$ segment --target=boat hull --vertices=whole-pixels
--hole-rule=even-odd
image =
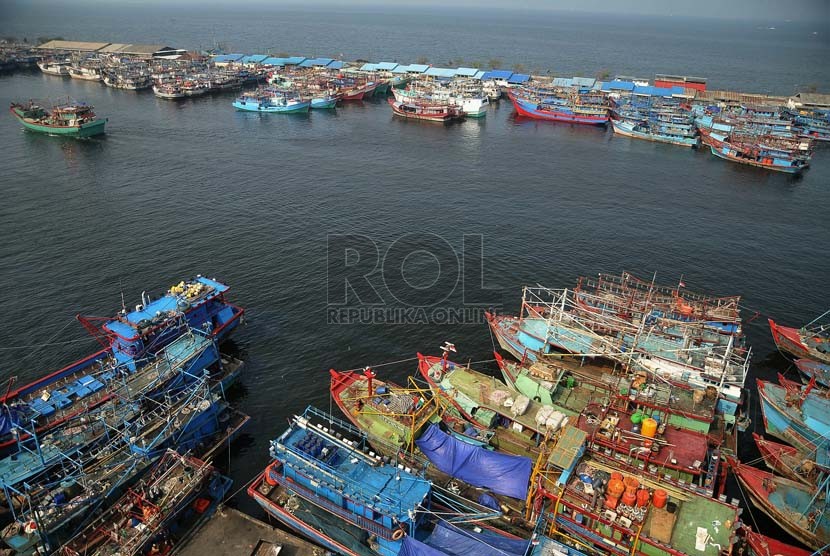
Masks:
[[[11,112],[15,117],[26,129],[34,132],[57,136],[73,137],[78,138],[87,138],[105,133],[105,126],[108,119],[101,119],[78,126],[58,126],[40,123],[21,117],[12,109]]]
[[[826,363],[830,363],[830,355],[826,355],[816,350],[811,350],[808,346],[804,344],[798,329],[783,326],[768,318],[769,325],[775,343],[779,350],[785,353],[796,357],[817,360]]]
[[[306,113],[309,111],[311,103],[309,102],[303,102],[292,105],[284,106],[273,106],[251,105],[240,103],[235,101],[233,105],[237,110],[249,112],[266,113],[276,113],[291,114]]]
[[[655,134],[645,133],[627,128],[618,122],[612,121],[612,126],[615,133],[624,136],[644,140],[681,146],[695,148],[699,147],[699,140],[697,137],[693,138],[684,138]]]
[[[607,125],[609,118],[607,115],[603,116],[593,116],[576,114],[568,112],[551,110],[540,110],[537,105],[519,98],[511,93],[509,96],[518,114],[529,118],[567,123],[601,126]]]
[[[719,149],[713,145],[709,145],[712,154],[721,159],[736,163],[773,171],[790,174],[797,174],[802,172],[807,166],[806,164],[802,166],[787,166],[772,164],[767,164],[749,159],[742,158],[732,155],[728,146],[724,146]]]
[[[315,98],[310,101],[310,109],[335,109],[337,102],[337,98]]]

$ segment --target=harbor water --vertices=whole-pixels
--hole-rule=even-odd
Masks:
[[[522,285],[572,286],[578,276],[626,270],[670,285],[683,281],[692,290],[744,295],[746,332],[754,353],[751,380],[795,373],[773,347],[765,317],[798,327],[828,309],[824,287],[830,271],[828,209],[830,201],[830,148],[819,144],[809,170],[797,178],[719,161],[708,152],[628,139],[603,130],[519,119],[506,100],[490,108],[486,118],[445,126],[395,119],[384,99],[376,99],[300,116],[258,115],[232,110],[233,93],[171,102],[153,96],[32,71],[0,76],[1,101],[70,97],[93,104],[98,115],[109,118],[106,137],[77,141],[26,133],[10,115],[0,118],[2,185],[0,205],[0,378],[26,382],[92,351],[96,346],[73,315],[111,315],[121,306],[122,292],[130,309],[145,291],[156,296],[178,281],[202,272],[231,284],[233,300],[247,308],[247,324],[233,339],[247,366],[234,400],[253,420],[226,465],[239,488],[266,465],[268,441],[309,403],[328,410],[328,368],[347,369],[400,361],[375,370],[402,384],[415,370],[415,352],[437,355],[444,340],[456,344],[456,359],[493,372],[491,337],[483,321],[448,322],[331,322],[332,294],[344,289],[330,272],[334,234],[357,234],[383,251],[402,237],[415,254],[402,262],[403,272],[389,272],[381,295],[391,308],[409,306],[395,296],[405,282],[428,287],[440,261],[460,259],[465,234],[483,242],[484,304],[508,312],[518,311]],[[435,25],[427,12],[394,15],[268,12],[261,18],[230,17],[209,8],[190,15],[177,8],[160,15],[141,15],[126,8],[38,17],[37,8],[17,8],[21,12],[0,24],[4,36],[61,35],[68,39],[158,43],[179,47],[210,46],[215,37],[239,52],[275,51],[407,62],[424,55],[434,62],[498,58],[506,64],[588,75],[601,71],[649,77],[658,72],[708,76],[712,88],[788,94],[812,84],[830,89],[829,40],[807,24],[744,22],[599,18],[589,40],[564,16],[481,12]],[[462,281],[437,306],[449,309],[466,306]],[[749,400],[754,429],[763,430],[757,401]],[[744,438],[741,459],[754,458]],[[436,254],[436,235],[449,245]],[[244,509],[255,506],[242,495],[237,503]]]

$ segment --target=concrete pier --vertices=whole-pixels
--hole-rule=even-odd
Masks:
[[[251,517],[233,508],[220,507],[208,522],[192,533],[184,546],[176,552],[180,556],[325,556],[327,551],[299,537]]]

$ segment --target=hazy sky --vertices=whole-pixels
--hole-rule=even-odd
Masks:
[[[345,10],[351,7],[363,9],[382,10],[387,6],[421,8],[430,6],[443,7],[483,7],[508,10],[514,9],[531,10],[560,10],[614,14],[673,16],[692,16],[716,18],[766,20],[782,21],[787,20],[811,21],[830,26],[830,0],[416,0],[244,0],[245,5],[291,6],[299,8],[322,4]],[[96,3],[111,6],[123,5],[138,6],[214,5],[232,8],[236,3],[222,0],[60,0],[59,4],[66,6]],[[8,3],[54,4],[57,0],[0,0],[0,4]]]

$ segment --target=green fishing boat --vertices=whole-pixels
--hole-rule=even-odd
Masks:
[[[36,132],[64,136],[83,138],[103,134],[107,120],[97,118],[91,105],[80,103],[69,103],[53,107],[50,111],[41,106],[31,101],[27,103],[11,103],[10,111],[14,117],[20,121],[26,129]]]

